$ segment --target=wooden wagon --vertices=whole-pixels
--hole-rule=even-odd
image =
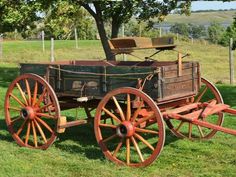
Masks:
[[[89,123],[94,118],[94,130],[96,139],[104,154],[108,159],[116,163],[136,167],[149,165],[160,155],[165,141],[165,131],[164,120],[174,135],[182,138],[197,139],[208,139],[214,136],[217,131],[222,131],[236,136],[236,131],[221,126],[223,122],[223,113],[236,114],[235,110],[224,104],[220,93],[212,83],[200,76],[199,62],[182,62],[183,56],[179,53],[176,61],[156,61],[150,56],[141,61],[71,61],[47,63],[21,63],[20,74],[10,85],[5,98],[5,116],[8,129],[17,143],[21,146],[33,148],[46,149],[55,141],[58,133],[63,133],[69,127]],[[133,50],[148,48],[153,48],[157,50],[154,54],[167,50],[174,50],[175,46],[171,38],[152,39],[140,38],[125,38],[110,40],[111,47],[114,54],[132,54]],[[84,108],[87,118],[70,121],[67,121],[65,116],[61,116],[61,111],[77,107]]]

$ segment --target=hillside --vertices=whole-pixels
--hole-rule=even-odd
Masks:
[[[163,23],[172,24],[177,22],[182,23],[186,23],[203,24],[208,24],[213,21],[220,22],[218,23],[225,24],[231,24],[233,21],[233,16],[235,16],[236,12],[234,11],[214,11],[212,12],[194,12],[189,16],[176,14],[172,14],[168,15]]]

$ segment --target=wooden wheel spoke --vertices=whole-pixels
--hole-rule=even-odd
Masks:
[[[188,132],[189,130],[188,134],[188,138],[191,139],[192,137],[192,123],[189,123],[189,128]]]
[[[26,105],[28,105],[27,98],[26,100],[25,94],[22,89],[20,85],[21,84],[16,83],[16,85],[18,89],[19,90],[22,97]]]
[[[41,127],[34,118],[34,122],[39,131],[39,132],[41,135],[45,143],[47,143],[47,140],[45,135]]]
[[[22,119],[22,117],[18,116],[20,117],[14,118],[16,119],[11,120],[11,123],[14,123]]]
[[[196,103],[200,101],[206,92],[208,88],[206,85],[205,87],[202,91],[202,92],[197,95],[197,97],[196,97],[194,102]]]
[[[33,133],[34,143],[35,147],[38,147],[37,134],[34,123],[34,121],[31,122],[32,126]]]
[[[123,143],[122,138],[121,140],[118,144],[115,150],[112,155],[113,157],[117,157],[116,156],[122,146]]]
[[[55,119],[57,118],[53,115],[51,115],[44,113],[36,113],[37,116],[46,118]]]
[[[126,120],[129,121],[131,117],[131,105],[130,94],[127,94],[127,107],[126,116]]]
[[[181,121],[179,125],[175,130],[178,132],[184,123],[184,121]]]
[[[101,127],[105,127],[109,128],[116,129],[116,126],[115,125],[105,124],[101,124],[100,122],[99,126]]]
[[[143,103],[144,102],[140,102],[140,105],[139,106],[134,113],[134,114],[131,119],[132,122],[136,122],[135,121],[139,114],[141,110]]]
[[[118,110],[121,117],[122,121],[125,121],[125,118],[124,113],[120,106],[120,105],[115,97],[116,96],[112,96],[114,102]]]
[[[45,109],[48,108],[53,105],[53,103],[49,103],[49,104],[43,106],[38,109],[41,111]]]
[[[53,131],[49,125],[44,121],[38,117],[37,116],[35,117],[38,122],[40,123],[47,129],[52,133],[53,133]]]
[[[23,107],[27,106],[19,100],[16,96],[11,93],[9,95],[16,101]]]
[[[159,132],[157,131],[146,129],[135,127],[135,131],[138,132],[144,133],[157,134],[158,136]]]
[[[130,140],[128,137],[126,140],[126,162],[128,166],[130,163]]]
[[[11,107],[13,106],[7,108],[13,110],[17,111],[21,111],[21,108],[15,107]]]
[[[43,99],[47,92],[46,88],[44,88],[43,91],[44,92],[40,95],[38,100],[36,104],[34,105],[39,106],[40,104],[43,100]]]
[[[107,114],[118,123],[121,123],[120,119],[118,118],[111,112],[105,108],[103,106],[102,110]]]
[[[154,118],[154,116],[156,115],[152,114],[146,117],[144,117],[138,120],[135,124],[135,126],[137,126],[143,123],[144,122],[145,122],[150,119]]]
[[[114,134],[112,135],[107,138],[103,140],[103,143],[105,143],[117,137],[117,134]]]
[[[29,138],[30,134],[31,125],[30,121],[28,121],[27,126],[27,130],[25,139],[25,143],[27,146]]]
[[[155,150],[153,146],[146,140],[141,136],[139,134],[135,133],[134,136],[141,141],[148,147],[153,151]]]
[[[31,104],[31,100],[32,102],[31,96],[31,92],[29,83],[27,79],[25,79],[25,82],[28,95],[28,102],[30,106]]]
[[[38,88],[38,83],[36,80],[35,83],[33,95],[32,105],[36,105],[35,104],[37,100]]]
[[[23,130],[25,125],[27,121],[27,120],[26,118],[18,130],[16,134],[19,136],[22,131]]]
[[[200,133],[201,138],[205,137],[204,136],[204,134],[201,127],[198,125],[197,126],[197,127]]]
[[[139,147],[136,141],[132,135],[131,139],[132,143],[133,143],[136,150],[138,154],[141,161],[144,162],[144,159]]]

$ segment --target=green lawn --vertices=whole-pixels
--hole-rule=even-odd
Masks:
[[[164,148],[159,158],[151,165],[145,168],[132,168],[117,166],[105,159],[95,139],[92,125],[77,126],[66,130],[65,134],[60,134],[56,142],[48,149],[44,151],[24,148],[19,147],[13,140],[6,128],[3,110],[4,99],[5,93],[9,84],[18,74],[18,67],[17,62],[36,62],[40,60],[48,60],[50,55],[48,50],[44,55],[40,49],[40,43],[36,42],[23,42],[8,42],[4,43],[4,62],[0,62],[0,98],[0,123],[0,176],[31,176],[48,176],[52,177],[57,176],[138,176],[161,176],[184,176],[188,177],[195,176],[227,176],[231,177],[236,175],[236,140],[235,136],[228,135],[221,133],[217,133],[215,137],[207,141],[192,141],[180,139],[173,136],[166,127],[166,140]],[[190,60],[196,59],[201,62],[203,75],[214,81],[220,81],[224,83],[228,83],[228,77],[227,48],[213,45],[206,45],[199,43],[193,44],[181,43],[179,48],[186,52],[192,53]],[[64,59],[68,60],[77,59],[100,59],[104,57],[102,51],[99,41],[80,41],[80,49],[74,49],[74,41],[56,41],[56,59],[60,60]],[[235,86],[225,85],[217,85],[223,96],[226,104],[236,107],[236,91]],[[224,125],[236,129],[236,118],[231,116],[226,116]],[[176,53],[172,54],[166,52],[160,55],[160,60],[166,60],[171,58],[176,58]],[[137,54],[143,56],[151,54],[151,50],[142,52],[137,52]],[[67,116],[74,116],[74,110],[65,112]],[[49,43],[47,43],[47,49],[49,48]],[[130,57],[127,59],[134,59]]]

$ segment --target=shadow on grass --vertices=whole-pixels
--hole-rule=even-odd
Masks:
[[[217,87],[219,90],[223,98],[225,104],[227,104],[231,106],[232,107],[236,107],[236,86],[224,85],[217,85]]]
[[[96,140],[94,132],[94,128],[92,124],[85,124],[87,125],[83,125],[70,128],[66,129],[65,133],[59,135],[59,140],[54,143],[55,147],[56,147],[62,150],[70,153],[74,153],[85,154],[86,157],[90,159],[105,159],[105,158]],[[170,144],[180,139],[176,137],[170,132],[170,131],[167,127],[166,129],[166,133],[165,146],[167,146]],[[73,144],[67,143],[62,142],[67,140],[71,140],[80,145],[77,145]]]
[[[19,68],[15,67],[0,67],[0,87],[8,87],[11,81],[12,82],[19,74]]]
[[[8,131],[5,120],[3,119],[1,119],[0,122],[0,131],[1,129],[0,134],[0,141],[14,142],[14,140],[11,135]]]

